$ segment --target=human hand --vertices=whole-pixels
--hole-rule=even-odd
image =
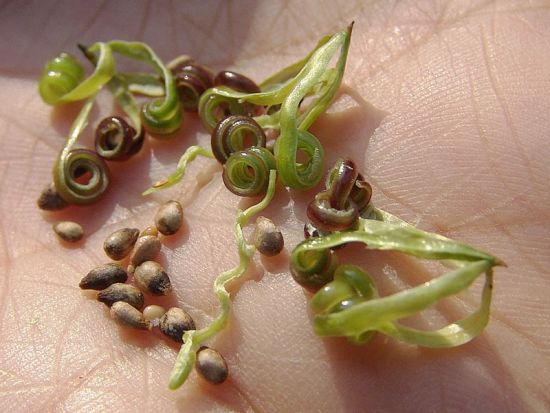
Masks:
[[[21,5],[7,2],[0,10],[2,45],[0,130],[4,131],[1,238],[4,245],[1,288],[0,387],[5,411],[104,411],[108,410],[219,411],[539,411],[548,409],[548,302],[547,203],[549,106],[547,10],[544,3],[411,2],[379,2],[263,3],[197,2],[191,5],[101,3]],[[181,133],[172,141],[147,140],[140,155],[112,168],[112,189],[99,203],[52,214],[40,212],[34,202],[49,180],[52,164],[79,106],[52,109],[41,102],[35,88],[43,64],[62,49],[77,54],[75,44],[118,38],[146,41],[166,61],[182,52],[217,70],[232,68],[258,80],[305,55],[322,35],[343,29],[356,20],[343,87],[335,103],[312,129],[327,149],[327,166],[340,156],[351,156],[374,187],[374,203],[418,226],[485,249],[506,261],[508,268],[497,268],[491,322],[482,335],[466,345],[448,350],[421,349],[378,337],[366,346],[356,347],[341,339],[322,339],[314,335],[307,306],[308,295],[289,276],[287,258],[257,259],[245,282],[231,287],[234,302],[230,326],[211,344],[227,358],[231,377],[220,387],[209,386],[193,374],[181,390],[168,391],[166,384],[178,347],[155,335],[129,332],[114,325],[104,307],[76,287],[82,275],[107,260],[101,246],[108,233],[125,226],[143,228],[151,223],[159,203],[172,198],[184,203],[186,224],[183,234],[166,240],[162,260],[174,283],[174,296],[160,302],[182,306],[204,327],[219,311],[211,286],[214,277],[237,261],[231,230],[237,206],[249,205],[224,189],[219,167],[209,160],[196,160],[181,184],[145,199],[140,194],[153,182],[171,173],[181,153],[191,144],[209,142],[196,116],[187,116]],[[418,284],[438,275],[433,268],[396,255],[353,248],[343,252],[351,262],[361,263],[375,275],[383,294]],[[301,240],[306,205],[314,194],[280,191],[267,213],[283,230],[288,251]],[[478,287],[413,321],[422,327],[435,327],[472,309],[479,300]],[[89,236],[77,247],[62,247],[49,227],[60,218],[81,222]],[[102,105],[92,114],[95,123],[109,113],[109,96],[102,96]]]

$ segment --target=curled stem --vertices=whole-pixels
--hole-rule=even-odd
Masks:
[[[225,285],[243,275],[246,270],[255,251],[255,246],[246,243],[243,234],[242,229],[249,221],[251,217],[260,212],[268,206],[272,199],[275,191],[276,171],[271,170],[269,180],[269,186],[265,196],[259,203],[243,211],[238,210],[234,229],[239,255],[239,262],[237,266],[220,274],[214,282],[214,292],[219,298],[221,309],[215,320],[205,328],[198,330],[192,330],[185,332],[183,339],[184,343],[181,348],[169,379],[169,388],[174,390],[178,388],[185,382],[195,363],[197,351],[204,342],[211,338],[225,328],[231,307],[230,295],[225,288]]]
[[[83,149],[72,149],[81,132],[86,126],[88,117],[94,102],[95,94],[87,100],[72,126],[64,147],[58,156],[53,169],[53,178],[56,189],[62,198],[69,203],[78,204],[88,204],[93,202],[100,198],[106,190],[109,184],[108,170],[103,160],[94,152]],[[79,183],[79,178],[84,181]]]

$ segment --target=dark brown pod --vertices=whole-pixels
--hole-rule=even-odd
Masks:
[[[139,310],[144,306],[144,297],[141,291],[137,288],[129,284],[119,283],[115,283],[98,293],[97,300],[105,304],[110,307],[117,301],[123,301],[128,303]]]
[[[195,365],[196,370],[204,379],[213,384],[221,384],[228,378],[228,367],[226,362],[222,355],[217,351],[208,347],[202,346],[197,353],[197,359]]]
[[[124,283],[127,279],[127,273],[121,266],[115,263],[108,263],[92,269],[80,282],[78,286],[82,289],[104,290],[106,288],[115,283]]]
[[[183,342],[182,338],[185,331],[191,330],[195,330],[195,323],[191,316],[181,308],[171,307],[160,319],[160,323],[159,325],[161,332],[173,340],[180,343]]]
[[[68,204],[59,194],[56,189],[54,184],[51,183],[43,190],[39,197],[37,201],[37,205],[40,209],[49,211],[53,211],[60,210],[66,208]]]
[[[105,240],[103,246],[105,252],[107,256],[116,261],[121,260],[127,256],[131,251],[139,236],[139,229],[135,228],[124,228],[111,233]]]
[[[172,290],[171,282],[167,274],[161,265],[154,261],[145,261],[135,268],[134,273],[134,279],[138,288],[142,291],[154,295],[168,295]]]

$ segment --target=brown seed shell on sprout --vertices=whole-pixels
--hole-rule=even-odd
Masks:
[[[197,353],[197,359],[195,364],[195,368],[200,375],[209,382],[213,384],[221,384],[228,378],[228,367],[226,362],[222,355],[217,351],[208,347],[202,346]]]
[[[157,236],[149,235],[145,235],[138,238],[135,244],[132,252],[130,256],[130,262],[129,271],[132,272],[138,266],[144,262],[152,260],[157,256],[161,248],[161,243]]]
[[[60,239],[69,242],[76,242],[83,238],[83,229],[78,223],[70,221],[62,221],[53,225],[53,229]]]
[[[151,323],[145,319],[142,313],[137,309],[131,305],[126,302],[122,301],[117,301],[111,306],[110,313],[111,317],[120,325],[137,329],[147,330],[151,330]]]
[[[60,210],[66,208],[68,204],[59,194],[56,189],[54,184],[51,183],[43,190],[39,197],[37,201],[37,205],[40,209],[50,211]]]
[[[183,209],[180,203],[174,200],[170,200],[162,205],[158,210],[155,216],[155,224],[159,232],[165,235],[173,235],[179,230],[182,225],[183,221]]]
[[[105,240],[103,246],[105,252],[107,256],[114,260],[121,260],[127,256],[131,251],[137,240],[139,235],[139,229],[135,228],[124,228],[111,233]]]
[[[167,274],[161,265],[154,261],[145,261],[136,267],[134,271],[134,280],[137,286],[142,291],[154,295],[168,295],[172,290],[171,282]]]
[[[115,283],[98,293],[97,300],[105,304],[110,307],[117,301],[123,301],[128,303],[139,310],[144,306],[144,297],[142,292],[137,288],[129,284],[119,283]]]
[[[181,308],[172,307],[161,317],[159,325],[161,332],[173,340],[180,343],[183,342],[182,338],[185,331],[191,330],[195,330],[195,324],[191,316]]]
[[[80,281],[79,286],[82,289],[102,290],[115,283],[124,283],[127,279],[127,273],[121,266],[116,263],[107,263],[93,269]]]
[[[269,218],[261,216],[256,219],[256,226],[253,235],[253,243],[261,254],[268,256],[274,256],[280,253],[284,247],[284,239],[281,232],[273,223]]]

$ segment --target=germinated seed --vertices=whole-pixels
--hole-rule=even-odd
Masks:
[[[172,200],[162,205],[157,212],[155,216],[155,224],[159,232],[165,235],[171,235],[176,233],[180,228],[182,224],[183,220],[183,209],[180,203],[176,201]]]
[[[146,261],[153,260],[157,255],[161,249],[161,245],[160,241],[157,236],[149,235],[141,236],[137,239],[130,257],[130,265],[134,268]],[[133,269],[129,267],[129,271],[132,272]]]
[[[180,343],[183,342],[182,338],[185,331],[195,329],[195,323],[189,314],[180,308],[172,307],[161,317],[159,325],[161,332],[173,340]]]
[[[197,353],[197,359],[195,365],[197,371],[204,379],[213,384],[220,384],[224,382],[228,376],[228,367],[226,361],[220,353],[213,349],[204,346],[199,349]]]
[[[151,321],[160,320],[161,317],[166,313],[166,309],[163,307],[159,305],[147,305],[143,310],[143,315],[145,319]]]
[[[56,234],[63,240],[69,242],[76,242],[80,240],[83,236],[83,230],[81,226],[77,223],[70,221],[63,221],[57,223],[53,225],[53,229]]]
[[[102,290],[115,283],[124,283],[127,279],[127,273],[121,266],[116,263],[108,263],[92,269],[80,282],[78,286],[82,289]]]
[[[103,246],[105,252],[112,260],[121,260],[128,255],[131,251],[138,238],[139,233],[139,229],[135,228],[124,228],[111,233],[105,240]]]
[[[142,313],[131,305],[126,302],[122,301],[117,301],[111,306],[110,313],[111,317],[119,324],[125,326],[137,329],[147,330],[151,328],[151,325],[149,321],[145,319]]]
[[[171,282],[167,274],[161,265],[154,261],[145,261],[135,268],[134,273],[134,279],[138,288],[144,292],[154,295],[168,295],[172,290]]]
[[[54,184],[52,183],[42,191],[37,201],[37,204],[40,209],[49,211],[60,210],[68,206],[68,204],[59,194],[56,189]]]
[[[117,301],[123,301],[128,303],[139,310],[144,306],[144,297],[141,291],[137,288],[129,284],[120,283],[116,283],[99,292],[97,299],[110,307]]]
[[[284,240],[281,232],[273,223],[270,219],[261,216],[257,218],[255,230],[253,234],[253,243],[261,254],[268,256],[274,256],[280,253],[284,247]]]

